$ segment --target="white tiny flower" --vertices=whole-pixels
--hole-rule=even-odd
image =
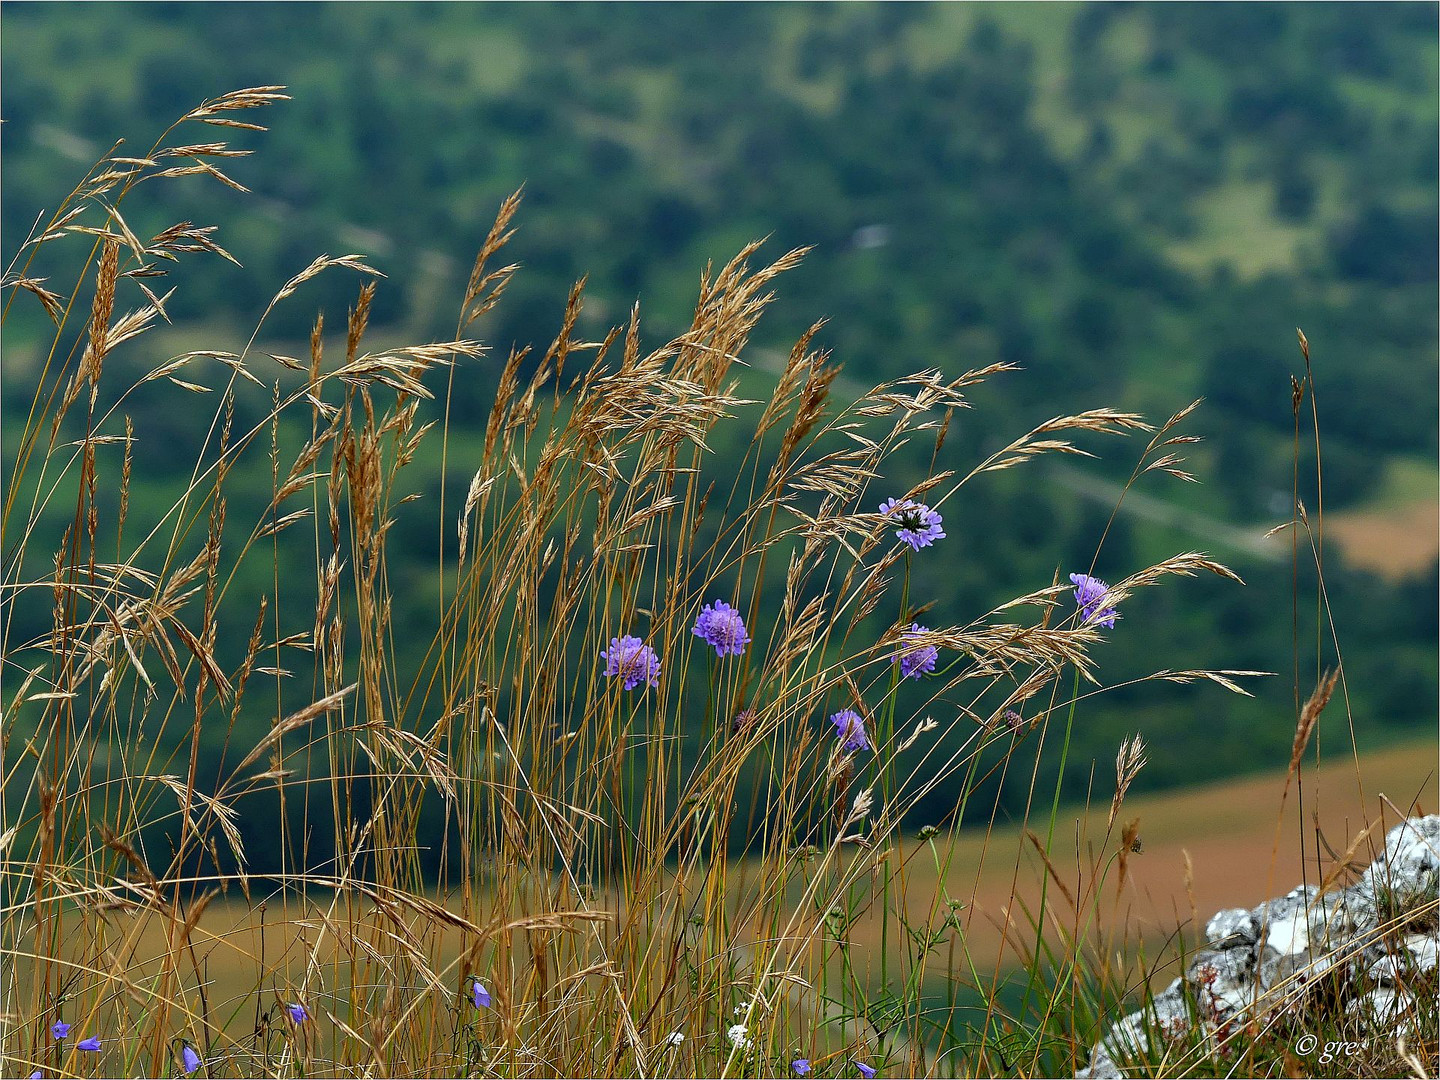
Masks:
[[[743,1050],[749,1047],[751,1041],[747,1036],[747,1030],[745,1024],[735,1024],[728,1029],[727,1036],[736,1047]]]
[[[662,1045],[673,1047],[677,1047],[681,1045],[685,1038],[684,1033],[677,1031],[673,1031],[665,1036]]]

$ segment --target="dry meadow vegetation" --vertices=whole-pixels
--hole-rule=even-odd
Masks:
[[[598,341],[576,336],[584,289],[575,287],[549,348],[490,353],[480,335],[517,268],[504,255],[522,199],[506,201],[473,265],[452,340],[371,351],[365,337],[377,272],[359,255],[319,256],[278,291],[244,348],[143,360],[144,375],[123,386],[116,356],[138,357],[190,261],[227,257],[211,227],[181,221],[147,239],[127,224],[124,201],[139,184],[227,183],[237,151],[216,140],[285,96],[277,86],[225,94],[186,114],[145,154],[110,153],[36,230],[7,274],[5,307],[40,302],[55,326],[27,425],[5,435],[15,454],[4,497],[3,1032],[6,1075],[413,1076],[715,1076],[818,1075],[1066,1075],[1082,1064],[1106,1017],[1144,990],[1145,946],[1116,911],[1137,829],[1124,796],[1146,755],[1138,737],[1123,745],[1082,837],[1035,778],[1042,746],[1061,754],[1096,682],[1091,653],[1130,628],[1106,619],[1134,591],[1193,574],[1235,575],[1200,553],[1181,553],[1104,588],[1103,599],[1077,607],[1067,569],[964,623],[924,629],[926,601],[908,588],[914,560],[956,558],[965,525],[925,547],[896,538],[961,488],[1101,435],[1136,441],[1134,481],[1183,471],[1185,409],[1161,425],[1103,407],[1055,417],[973,463],[946,454],[946,428],[979,383],[1007,370],[921,371],[843,403],[828,394],[839,367],[808,333],[796,342],[768,401],[737,396],[748,340],[798,251],[758,264],[759,244],[703,275],[690,329],[657,348],[644,345],[639,309]],[[198,432],[181,494],[165,512],[137,520],[129,505],[135,442],[126,399],[161,389]],[[974,897],[950,892],[949,862],[977,835],[1011,876],[1010,958],[970,950]],[[307,356],[265,352],[265,319],[318,275],[356,274],[357,298],[342,326],[316,318]],[[439,548],[430,627],[396,626],[387,556],[398,524],[420,515]],[[501,373],[479,456],[455,450],[450,389],[478,359]],[[1032,815],[1012,830],[969,795],[995,769],[1030,779]],[[416,498],[403,481],[424,440],[440,441],[446,475],[465,475],[464,497]],[[932,475],[910,491],[887,486],[887,461],[906,446],[929,455]],[[270,852],[247,851],[237,824],[258,803],[280,806]],[[89,246],[81,278],[64,289],[47,278],[52,250]],[[1151,678],[1241,691],[1252,672],[1185,670]],[[716,461],[706,438],[721,424],[750,433],[744,459]],[[234,477],[256,460],[271,479],[265,499],[234,490]],[[943,822],[906,814],[940,788],[956,797]],[[1243,1050],[1240,1072],[1284,1070],[1282,1054]],[[396,639],[429,641],[419,668],[398,666]],[[260,598],[235,584],[258,561],[271,584]],[[268,401],[261,423],[237,420],[241,393]],[[1156,1072],[1193,1074],[1209,1058],[1179,1054]],[[695,630],[708,605],[731,621],[710,637]],[[219,773],[202,768],[202,745],[223,747]]]

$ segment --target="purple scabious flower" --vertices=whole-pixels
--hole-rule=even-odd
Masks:
[[[600,656],[606,662],[604,673],[607,677],[622,676],[624,689],[631,690],[643,683],[657,688],[660,671],[660,660],[656,652],[637,637],[627,635],[617,638],[611,638],[610,649],[601,651]]]
[[[854,1061],[854,1064],[861,1074],[867,1080],[873,1080],[876,1074],[877,1070],[869,1065],[859,1061]]]
[[[102,1044],[100,1037],[96,1036],[92,1036],[80,1041],[77,1045],[77,1048],[82,1051],[95,1052],[100,1052]]]
[[[203,1060],[196,1050],[187,1043],[183,1043],[181,1051],[181,1061],[183,1070],[187,1075],[195,1072],[203,1065]]]
[[[311,1017],[304,1005],[299,1003],[290,1003],[286,1005],[286,1010],[291,1020],[296,1024],[303,1024]]]
[[[1085,622],[1093,622],[1108,629],[1114,627],[1118,614],[1114,607],[1103,607],[1105,595],[1109,587],[1103,580],[1086,574],[1070,574],[1070,580],[1076,587],[1073,594]]]
[[[866,734],[863,719],[854,711],[846,709],[833,714],[829,719],[837,727],[837,736],[843,740],[843,748],[848,751],[856,751],[869,748],[870,744]]]
[[[897,537],[916,551],[933,544],[935,540],[945,538],[946,534],[942,526],[942,516],[928,506],[908,499],[898,500],[892,498],[881,504],[879,512],[898,521]]]
[[[71,1029],[71,1024],[58,1020],[51,1026],[51,1033],[54,1039],[58,1041],[63,1040],[67,1037]]]
[[[474,1007],[478,1009],[490,1007],[492,1003],[492,996],[479,979],[472,977],[471,984],[471,997]]]
[[[794,1073],[798,1076],[808,1076],[812,1070],[812,1065],[809,1059],[798,1058],[791,1062],[791,1066]]]
[[[715,648],[718,657],[729,655],[738,656],[743,654],[745,647],[751,640],[739,611],[725,602],[718,599],[714,605],[705,605],[691,632]]]
[[[900,664],[901,677],[919,679],[922,675],[934,673],[938,659],[938,648],[930,645],[904,644],[904,642],[911,642],[922,633],[929,633],[928,629],[912,623],[911,629],[904,634],[901,648],[895,653],[893,659]]]

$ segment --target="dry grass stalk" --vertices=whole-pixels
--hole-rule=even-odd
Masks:
[[[1107,821],[1107,831],[1113,827],[1115,820],[1127,792],[1135,777],[1148,761],[1145,755],[1145,746],[1142,737],[1138,733],[1132,738],[1128,737],[1122,741],[1116,760],[1116,770],[1117,782]]]
[[[896,599],[909,567],[875,493],[903,454],[934,444],[932,466],[905,494],[940,506],[965,483],[1049,453],[1086,454],[1071,438],[1152,430],[1137,415],[1099,408],[1053,418],[968,468],[940,467],[948,421],[978,383],[1011,370],[997,363],[952,377],[926,369],[844,401],[816,322],[797,341],[763,403],[741,398],[736,377],[777,281],[805,251],[752,267],[759,243],[704,274],[690,327],[656,348],[643,344],[639,308],[596,341],[580,340],[584,280],[573,287],[549,348],[509,350],[458,514],[441,506],[441,545],[458,542],[453,570],[443,562],[425,650],[408,650],[389,544],[414,510],[402,480],[437,422],[447,463],[449,390],[457,364],[486,354],[469,329],[499,302],[516,266],[492,268],[512,234],[520,193],[505,200],[467,278],[453,341],[363,351],[380,274],[358,254],[318,258],[281,286],[241,351],[187,351],[137,380],[191,395],[212,380],[210,427],[186,488],[158,521],[134,522],[131,422],[99,407],[101,363],[166,313],[147,283],[193,256],[229,258],[209,227],[181,221],[142,243],[119,212],[135,182],[202,176],[240,188],[213,164],[245,152],[170,129],[146,155],[104,159],[27,247],[28,256],[79,234],[99,252],[86,347],[74,371],[44,375],[52,433],[29,504],[7,497],[4,538],[23,551],[39,536],[56,555],[42,582],[28,582],[23,558],[6,567],[6,586],[44,609],[42,641],[5,640],[6,659],[43,647],[9,713],[35,719],[23,766],[36,774],[0,842],[1,870],[32,885],[0,932],[31,970],[5,986],[21,1023],[3,1038],[8,1061],[32,1060],[26,1037],[64,1000],[122,1031],[136,1067],[166,1069],[176,1037],[204,1046],[207,1061],[260,1074],[636,1073],[763,1067],[720,1038],[741,1009],[752,1051],[782,1054],[795,1031],[835,1059],[895,1048],[894,1070],[929,1068],[919,989],[886,1018],[872,1010],[847,934],[869,908],[911,919],[902,822],[944,785],[964,798],[1011,766],[1032,771],[1070,671],[1094,682],[1099,627],[1055,614],[1068,591],[1055,583],[915,640],[954,659],[922,706],[899,705],[893,656],[919,610]],[[325,322],[315,319],[305,359],[261,351],[267,319],[315,276],[337,268],[366,276],[346,325],[344,359],[325,368]],[[1099,886],[1069,876],[1029,833],[1069,911],[1033,910],[1076,960],[1086,940],[1078,924]],[[655,687],[627,692],[595,662],[599,647],[633,632],[663,656]],[[744,660],[710,658],[691,627],[717,596],[736,606],[754,636]],[[258,129],[227,114],[283,100],[282,87],[257,87],[207,101],[180,123]],[[97,554],[109,439],[124,445],[114,563]],[[1201,554],[1182,554],[1123,579],[1106,603],[1170,575],[1234,574]],[[232,490],[246,463],[268,453],[270,496],[252,523]],[[243,831],[248,806],[274,807],[276,867],[262,871]],[[203,953],[245,972],[245,1020],[220,1001]],[[1190,408],[1156,431],[1138,469],[1182,474],[1173,430]],[[935,942],[883,962],[915,989],[937,968]],[[914,943],[970,926],[935,893],[928,921],[905,925]],[[1145,755],[1138,736],[1122,745],[1107,832]],[[842,707],[864,716],[867,750],[840,747],[825,718]],[[55,442],[63,414],[85,384],[93,405],[74,446]],[[25,263],[16,281],[65,332],[65,308]],[[266,926],[253,947],[207,920],[240,909]],[[73,471],[81,481],[74,515],[59,514],[45,493]],[[1154,681],[1210,680],[1237,692],[1245,672],[1161,671]],[[257,605],[241,584],[257,558],[272,585]],[[243,754],[231,749],[255,715],[274,718]],[[956,944],[946,973],[985,990]],[[468,998],[472,976],[486,980],[494,1005],[478,1013]],[[133,288],[145,302],[116,320],[116,295]],[[20,441],[22,477],[38,440],[39,419]],[[314,1023],[289,1023],[286,1004],[304,1001]],[[138,951],[152,925],[164,941],[151,960]],[[988,1043],[957,1067],[978,1071],[994,1052]],[[857,1019],[827,1027],[828,998]],[[262,379],[255,358],[268,354],[280,370]],[[716,462],[720,434],[740,459]]]
[[[1321,714],[1331,698],[1340,675],[1340,668],[1322,674],[1314,690],[1303,706],[1297,721],[1289,765],[1289,771],[1292,775],[1298,770],[1305,751]]]

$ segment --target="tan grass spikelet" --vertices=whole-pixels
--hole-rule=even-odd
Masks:
[[[186,803],[187,797],[200,803],[217,821],[234,857],[243,872],[246,862],[243,842],[237,826],[238,811],[215,796],[208,795],[193,787],[189,787],[177,777],[169,775],[135,777],[136,781],[145,781],[159,783],[173,792],[181,804],[181,809],[193,833],[198,835],[202,831],[200,825],[192,815],[191,808]]]
[[[195,659],[200,663],[203,675],[213,686],[222,699],[230,697],[232,691],[228,679],[218,664],[212,652],[177,618],[172,617],[168,620],[172,630]]]
[[[103,336],[104,346],[107,353],[119,345],[134,338],[150,329],[154,318],[160,314],[162,304],[174,294],[172,290],[156,300],[123,315],[104,331]],[[100,362],[92,358],[88,361],[94,373],[94,377],[98,379]],[[87,347],[87,354],[91,351]]]
[[[307,267],[286,282],[272,300],[269,307],[273,308],[275,304],[293,295],[300,285],[331,267],[344,267],[360,273],[380,277],[386,276],[364,261],[366,257],[362,254],[348,254],[337,257],[332,257],[322,254],[314,259]]]
[[[1239,669],[1200,669],[1182,670],[1160,669],[1147,677],[1151,679],[1186,684],[1202,680],[1212,682],[1223,687],[1233,693],[1253,698],[1254,694],[1235,680],[1242,678],[1274,677],[1275,672]]]
[[[232,111],[238,111],[264,107],[277,102],[291,99],[283,91],[287,88],[282,85],[263,85],[228,92],[207,101],[184,115],[183,120],[197,119],[207,122],[218,122],[219,114]],[[265,130],[251,125],[242,125],[238,122],[228,121],[230,125],[251,127],[256,130]]]
[[[249,189],[208,162],[196,160],[194,164],[183,166],[173,166],[146,175],[143,179],[173,178],[194,175],[208,175],[235,191],[246,194],[251,193]]]
[[[972,475],[1014,467],[1034,457],[1047,453],[1059,453],[1083,456],[1094,456],[1066,440],[1049,439],[1039,437],[1061,431],[1086,431],[1109,435],[1152,430],[1137,414],[1119,412],[1111,409],[1094,409],[1070,415],[1053,417],[988,457],[972,471]]]
[[[1288,768],[1291,776],[1297,771],[1319,718],[1331,698],[1340,673],[1340,667],[1321,674],[1313,691],[1302,707],[1297,723],[1292,746],[1292,751]]]
[[[115,288],[118,272],[119,244],[113,239],[104,243],[97,275],[97,281],[88,328],[89,343],[83,355],[76,378],[78,382],[88,382],[93,390],[99,377],[103,361],[111,346],[109,320],[115,304]]]
[[[432,744],[409,731],[380,722],[372,722],[365,725],[365,730],[372,732],[389,753],[398,761],[403,762],[406,768],[414,768],[412,753],[419,760],[425,775],[429,777],[439,792],[448,800],[455,800],[459,778],[446,761],[444,754],[436,749]]]
[[[812,353],[809,348],[814,338],[827,322],[823,319],[812,323],[791,348],[777,384],[756,426],[756,440],[763,438],[764,434],[777,424],[780,418],[788,411],[808,377],[810,370],[823,363],[823,353]]]
[[[159,879],[149,867],[142,855],[131,845],[111,829],[108,825],[101,823],[99,833],[104,844],[121,856],[138,872],[147,888],[147,899],[162,910],[166,909]],[[131,885],[128,881],[122,885]]]
[[[356,689],[358,684],[353,683],[316,701],[288,716],[273,723],[270,729],[256,744],[233,770],[236,775],[259,759],[263,754],[288,734],[308,724],[322,714],[339,708]]]
[[[69,226],[69,231],[97,236],[105,240],[106,244],[123,242],[134,256],[137,264],[145,264],[146,250],[114,205],[107,203],[96,194],[91,197],[104,212],[108,227],[99,229],[82,226]],[[113,225],[119,232],[111,232],[108,225]]]
[[[1129,787],[1140,770],[1149,762],[1145,755],[1145,745],[1139,733],[1122,741],[1116,759],[1116,770],[1117,782],[1107,821],[1107,831],[1112,828]]]
[[[347,365],[354,361],[360,340],[362,339],[368,324],[369,313],[377,284],[372,280],[362,284],[356,305],[349,312],[347,322],[347,336],[345,361]]]
[[[31,278],[23,276],[0,282],[0,287],[13,287],[25,290],[35,296],[40,302],[54,325],[58,328],[63,314],[66,297],[45,287],[46,278]]]
[[[60,238],[66,235],[66,228],[94,206],[87,202],[78,202],[53,219],[39,235],[32,235],[28,238],[23,246],[27,247],[38,246]]]
[[[515,235],[509,226],[522,200],[523,192],[523,187],[515,191],[504,200],[474,262],[465,290],[461,306],[462,313],[461,330],[492,308],[498,301],[518,265],[513,264],[494,271],[486,271],[487,262]]]
[[[795,417],[783,435],[779,454],[770,474],[769,486],[776,486],[783,475],[796,448],[802,443],[822,417],[831,385],[841,372],[841,365],[825,363],[826,354],[814,355],[806,370],[806,380],[799,393]]]
[[[246,149],[231,149],[225,142],[210,142],[175,146],[161,149],[156,153],[156,158],[173,157],[202,157],[206,156],[227,157],[238,157],[249,156],[254,152]],[[112,162],[150,166],[157,165],[157,160],[111,157]]]

